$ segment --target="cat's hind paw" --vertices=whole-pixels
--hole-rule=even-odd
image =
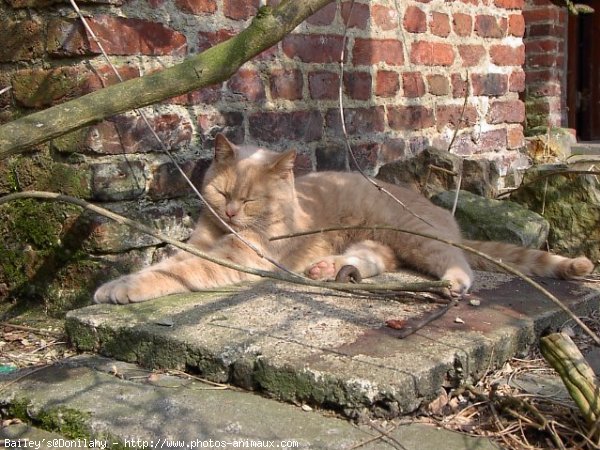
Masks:
[[[330,281],[335,280],[338,271],[340,267],[336,262],[336,256],[330,256],[321,259],[309,265],[305,271],[306,276],[313,280]]]

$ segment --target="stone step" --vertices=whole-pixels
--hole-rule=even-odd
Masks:
[[[410,424],[393,428],[387,436],[366,425],[359,426],[333,416],[268,399],[255,394],[175,376],[153,373],[134,365],[96,356],[81,355],[46,368],[28,373],[18,373],[0,378],[0,406],[6,415],[19,417],[56,431],[52,434],[26,425],[13,425],[0,429],[0,447],[13,448],[59,448],[112,448],[116,449],[165,448],[187,449],[200,448],[254,448],[258,447],[311,449],[345,449],[358,448],[369,450],[401,447],[407,450],[437,450],[443,448],[458,450],[499,450],[497,446],[487,439],[471,437],[422,424]]]
[[[440,306],[420,301],[385,301],[267,282],[263,282],[240,288],[175,296],[127,306],[97,305],[70,312],[66,324],[71,341],[79,350],[92,351],[147,367],[185,370],[216,382],[230,383],[248,390],[254,390],[283,401],[336,410],[350,417],[368,416],[391,417],[409,413],[436,396],[441,386],[455,386],[464,381],[476,379],[513,356],[521,354],[537,343],[538,334],[545,328],[559,326],[567,319],[565,314],[524,281],[502,274],[478,273],[473,296],[480,299],[481,306],[473,307],[465,300],[439,320],[405,339],[398,339],[397,331],[386,327],[386,320],[413,317]],[[540,279],[541,283],[578,313],[585,314],[598,308],[600,291],[592,284]],[[418,276],[395,274],[386,278],[414,281]]]

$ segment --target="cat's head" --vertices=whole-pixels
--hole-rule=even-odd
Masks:
[[[237,231],[249,228],[264,230],[272,223],[284,220],[296,203],[294,187],[293,167],[295,158],[295,151],[279,153],[252,146],[238,146],[231,143],[220,133],[215,140],[215,157],[204,179],[203,192],[205,199],[216,211],[223,220]]]

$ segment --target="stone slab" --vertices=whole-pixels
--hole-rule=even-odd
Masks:
[[[52,445],[48,448],[84,448],[95,442],[95,448],[243,448],[258,447],[312,449],[346,449],[359,448],[369,450],[401,447],[407,450],[437,450],[444,447],[459,450],[499,450],[497,446],[487,439],[471,437],[422,424],[407,424],[392,429],[387,426],[393,441],[366,425],[358,426],[330,415],[325,417],[318,410],[306,411],[299,407],[274,401],[255,394],[229,389],[222,389],[199,381],[149,372],[133,365],[95,356],[82,355],[27,375],[20,373],[0,379],[0,406],[6,411],[18,409],[27,415],[27,419],[37,423],[52,423],[63,431],[60,435],[47,433],[25,425],[12,426],[0,430],[0,436],[8,442],[8,449],[28,440],[34,443],[56,444],[60,438],[65,439],[61,446]]]
[[[481,306],[474,307],[463,301],[442,318],[406,339],[398,339],[396,330],[385,327],[386,320],[413,317],[440,306],[410,300],[403,302],[378,300],[266,282],[232,290],[216,291],[175,296],[129,306],[97,305],[69,312],[66,323],[70,338],[77,348],[154,368],[173,368],[187,371],[217,382],[226,382],[285,401],[332,409],[353,418],[363,415],[391,417],[412,412],[423,403],[433,399],[441,386],[455,386],[466,380],[478,379],[486,371],[527,350],[545,328],[558,326],[566,320],[566,315],[525,282],[502,274],[478,273],[473,296],[481,299]],[[591,284],[541,279],[542,284],[579,314],[586,314],[598,308],[600,291]],[[394,274],[391,278],[407,278]]]

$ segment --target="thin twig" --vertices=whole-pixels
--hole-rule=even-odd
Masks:
[[[174,246],[198,257],[233,270],[264,278],[287,282],[300,285],[323,288],[347,292],[412,291],[437,292],[449,286],[448,281],[429,281],[406,283],[362,283],[358,284],[315,281],[295,274],[290,275],[243,266],[228,260],[221,259],[204,252],[193,246],[171,238],[158,232],[150,227],[78,198],[56,193],[37,191],[26,191],[6,195],[0,198],[0,205],[12,201],[25,198],[32,198],[69,203],[103,216],[141,232],[152,236],[163,242]]]
[[[469,77],[469,73],[470,72],[466,71],[466,87],[464,100],[462,108],[461,113],[458,120],[452,137],[448,147],[447,151],[450,152],[455,141],[457,137],[460,126],[464,119],[465,114],[468,101],[470,94]]]
[[[64,333],[58,331],[54,331],[44,330],[32,327],[22,325],[18,325],[7,322],[0,322],[0,327],[10,327],[16,329],[16,330],[27,331],[34,333],[39,334],[55,337],[61,337]]]
[[[534,280],[513,267],[497,259],[466,245],[429,234],[403,229],[397,227],[381,225],[375,225],[373,226],[343,226],[326,228],[272,237],[271,240],[277,240],[298,237],[327,232],[350,230],[386,230],[409,234],[438,241],[461,249],[468,252],[476,255],[496,265],[506,271],[522,279],[541,293],[568,314],[594,341],[598,345],[600,345],[600,338],[578,317],[562,302],[555,296]]]
[[[0,95],[5,94],[3,93],[7,92],[12,89],[12,86],[7,86],[7,87],[0,89]]]

